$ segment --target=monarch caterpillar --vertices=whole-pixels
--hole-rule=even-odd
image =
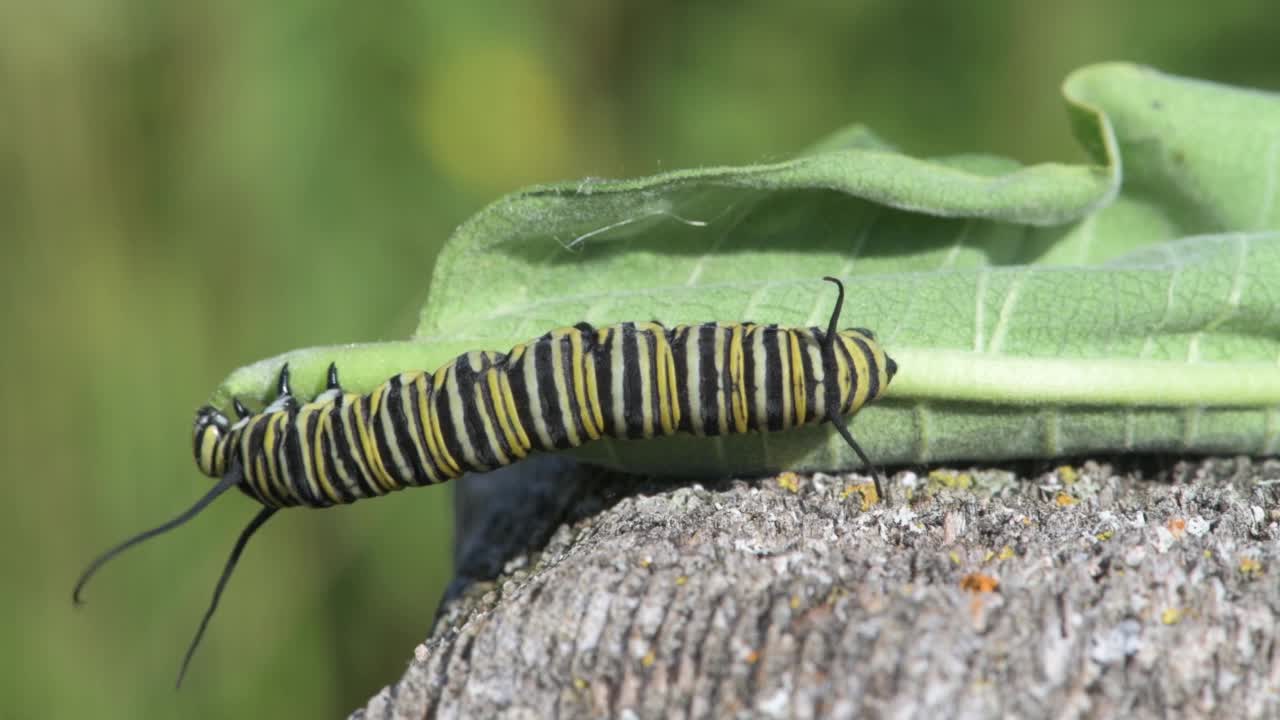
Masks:
[[[871,462],[845,426],[845,419],[882,394],[898,369],[867,328],[836,329],[844,301],[843,283],[827,276],[839,292],[827,328],[788,328],[750,323],[710,323],[667,328],[658,323],[626,323],[597,329],[585,323],[547,333],[504,354],[484,351],[465,353],[431,374],[420,371],[400,373],[364,396],[343,392],[335,365],[329,365],[326,391],[304,404],[292,395],[288,364],[280,370],[275,401],[255,415],[235,398],[236,423],[210,405],[196,411],[192,446],[199,470],[219,481],[209,492],[176,518],[131,538],[102,554],[82,573],[72,595],[78,605],[84,585],[102,565],[126,549],[187,522],[228,489],[236,487],[263,506],[238,537],[179,670],[179,685],[243,550],[254,533],[280,508],[293,506],[328,507],[507,465],[534,451],[566,449],[600,437],[645,438],[682,432],[707,436],[783,429],[829,421],[869,469]],[[877,494],[885,496],[876,472]]]

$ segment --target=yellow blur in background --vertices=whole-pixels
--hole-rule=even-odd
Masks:
[[[1264,3],[1224,0],[1208,5],[1155,2],[803,3],[608,2],[436,3],[247,2],[185,3],[11,0],[0,5],[0,358],[5,501],[1,504],[0,715],[16,717],[325,717],[343,715],[398,675],[426,631],[450,571],[450,489],[429,488],[327,512],[299,510],[279,514],[249,548],[180,693],[172,689],[178,665],[235,536],[254,511],[249,500],[235,493],[189,525],[109,564],[86,591],[88,606],[73,611],[69,590],[84,564],[105,547],[174,515],[209,488],[189,457],[192,413],[227,372],[247,362],[301,346],[407,337],[425,294],[435,255],[453,228],[492,199],[526,184],[591,176],[635,176],[683,166],[775,160],[852,121],[863,122],[912,153],[993,152],[1028,161],[1084,159],[1069,133],[1057,87],[1069,70],[1098,60],[1129,59],[1181,74],[1269,89],[1280,88],[1276,14]]]

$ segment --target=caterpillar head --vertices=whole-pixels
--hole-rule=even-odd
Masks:
[[[204,406],[196,412],[193,434],[193,447],[196,464],[205,475],[216,478],[221,477],[227,472],[225,445],[230,425],[228,417],[212,406]]]
[[[216,478],[223,478],[230,471],[231,443],[231,432],[246,424],[254,414],[236,398],[232,398],[233,406],[238,418],[234,426],[229,418],[215,407],[207,405],[196,411],[193,432],[193,450],[197,466],[205,475]],[[286,362],[282,367],[276,382],[276,399],[261,412],[266,414],[293,409],[299,406],[291,391],[289,366]],[[328,373],[328,392],[340,393],[335,365],[331,364]]]

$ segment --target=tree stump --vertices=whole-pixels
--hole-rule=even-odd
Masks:
[[[1236,458],[1187,462],[1132,460],[1058,467],[896,473],[891,503],[876,504],[867,476],[818,474],[692,484],[662,483],[609,474],[551,456],[465,480],[459,491],[458,581],[450,588],[430,637],[418,647],[403,678],[377,695],[352,718],[495,717],[994,717],[1197,716],[1274,717],[1280,714],[1280,583],[1280,462]]]

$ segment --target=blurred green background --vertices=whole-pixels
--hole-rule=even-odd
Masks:
[[[0,260],[6,497],[0,518],[4,582],[0,713],[20,717],[310,717],[343,715],[396,676],[426,631],[450,569],[450,489],[435,487],[335,511],[282,513],[251,545],[181,693],[172,690],[178,663],[236,533],[253,513],[247,498],[224,499],[192,525],[120,559],[89,586],[87,607],[73,612],[69,596],[75,576],[96,552],[183,509],[209,486],[189,459],[191,413],[228,371],[250,361],[302,346],[403,337],[411,331],[439,247],[454,227],[490,200],[525,184],[587,176],[630,176],[685,166],[776,159],[851,121],[863,122],[912,153],[993,152],[1028,161],[1084,159],[1069,133],[1057,86],[1069,70],[1098,60],[1127,59],[1206,79],[1272,89],[1280,88],[1279,21],[1267,2],[1074,2],[621,3],[584,0],[524,3],[274,2],[169,3],[141,0],[0,3]]]

